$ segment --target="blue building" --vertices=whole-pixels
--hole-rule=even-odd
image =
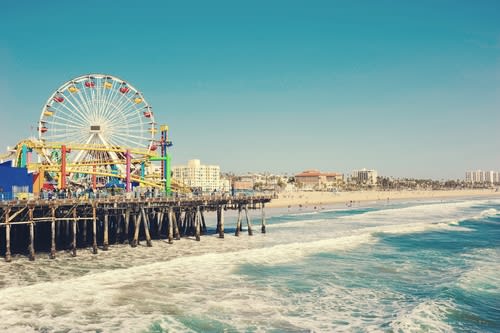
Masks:
[[[28,172],[27,168],[22,168],[12,167],[12,163],[9,161],[0,164],[0,200],[9,200],[14,198],[16,193],[21,192],[33,192],[33,175]]]

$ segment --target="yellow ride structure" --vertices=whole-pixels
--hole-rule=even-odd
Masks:
[[[15,157],[16,166],[25,167],[31,172],[38,176],[34,184],[34,192],[36,193],[40,191],[46,179],[51,178],[57,179],[59,188],[66,187],[60,180],[64,179],[63,172],[64,171],[69,182],[77,186],[88,185],[96,186],[96,176],[126,180],[126,174],[122,172],[120,168],[116,168],[111,171],[109,166],[126,165],[126,160],[118,161],[114,160],[102,161],[104,160],[88,161],[77,163],[67,163],[63,166],[62,160],[50,160],[44,158],[48,149],[52,151],[57,150],[62,151],[66,150],[66,153],[77,153],[81,151],[86,151],[113,152],[123,154],[127,152],[134,154],[137,157],[130,160],[130,164],[132,167],[130,180],[144,186],[148,186],[154,188],[163,189],[165,181],[159,173],[152,172],[147,174],[144,173],[144,169],[151,167],[152,163],[151,159],[159,159],[160,157],[157,153],[146,149],[122,147],[107,147],[103,145],[83,144],[45,143],[36,139],[26,139],[19,142],[12,151],[0,157],[9,158]],[[190,191],[187,186],[175,180],[172,180],[172,191],[185,193]],[[85,184],[77,180],[84,178],[71,177],[73,175],[88,175],[92,177],[92,184]],[[37,154],[39,162],[32,162],[32,156],[33,152]]]

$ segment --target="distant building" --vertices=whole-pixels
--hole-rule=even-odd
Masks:
[[[465,176],[465,181],[468,183],[473,183],[473,178],[472,171],[466,171]]]
[[[243,183],[244,183],[243,187],[249,187],[253,188],[254,185],[256,181],[258,181],[256,176],[251,174],[246,174],[248,175],[238,176],[239,181]]]
[[[321,185],[321,174],[319,170],[306,170],[301,173],[296,175],[295,176],[295,180],[296,184],[303,188],[308,189],[313,189]]]
[[[233,189],[236,191],[252,191],[254,186],[253,182],[249,181],[234,181],[232,185]]]
[[[485,179],[484,174],[484,172],[480,170],[476,170],[478,171],[473,172],[473,182],[479,183],[483,183]]]
[[[500,183],[500,173],[495,171],[488,171],[476,170],[474,171],[466,171],[465,176],[465,181],[468,183],[485,183],[496,184]]]
[[[295,183],[300,187],[304,189],[322,189],[337,186],[343,182],[343,175],[339,173],[323,173],[318,170],[306,170],[301,173],[295,175]]]
[[[212,165],[201,165],[200,161],[199,159],[189,160],[187,165],[179,166],[172,166],[173,177],[193,189],[198,189],[204,192],[221,191],[225,192],[230,190],[229,180],[225,179],[221,179],[220,166]]]
[[[491,184],[495,183],[496,178],[498,178],[498,172],[492,171],[486,171],[484,174],[484,181]]]
[[[354,181],[359,184],[365,184],[376,185],[377,183],[377,177],[378,175],[376,170],[368,170],[364,168],[364,169],[352,171],[351,178]]]
[[[278,175],[269,173],[250,173],[243,175],[239,175],[235,177],[233,184],[235,190],[245,190],[252,189],[257,191],[272,192],[278,192],[284,189],[288,182],[288,177],[284,175]]]

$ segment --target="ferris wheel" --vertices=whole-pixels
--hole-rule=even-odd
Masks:
[[[124,154],[115,152],[118,147],[142,148],[150,151],[156,149],[154,137],[156,131],[153,113],[151,108],[140,91],[127,82],[114,76],[103,74],[87,74],[73,79],[63,84],[49,97],[42,110],[38,126],[39,139],[45,143],[56,143],[94,146],[102,148],[93,150],[81,150],[70,155],[68,162],[75,164],[106,162],[118,162],[124,159]],[[49,148],[44,150],[44,155],[50,164],[57,163],[57,152]]]

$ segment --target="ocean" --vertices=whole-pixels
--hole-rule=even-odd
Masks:
[[[67,252],[58,252],[56,260],[49,260],[47,254],[37,253],[37,259],[32,263],[24,256],[14,256],[12,263],[0,262],[0,331],[11,332],[500,332],[500,198],[361,203],[349,206],[267,209],[267,234],[260,234],[260,211],[250,211],[255,235],[251,237],[244,231],[239,238],[234,236],[235,213],[226,212],[226,238],[221,240],[214,235],[203,236],[200,243],[188,237],[170,245],[162,240],[154,241],[152,248],[146,247],[144,240],[138,248],[122,245],[111,246],[109,251],[92,255],[89,249],[80,249],[75,259]],[[212,232],[216,224],[212,215],[208,220]]]

